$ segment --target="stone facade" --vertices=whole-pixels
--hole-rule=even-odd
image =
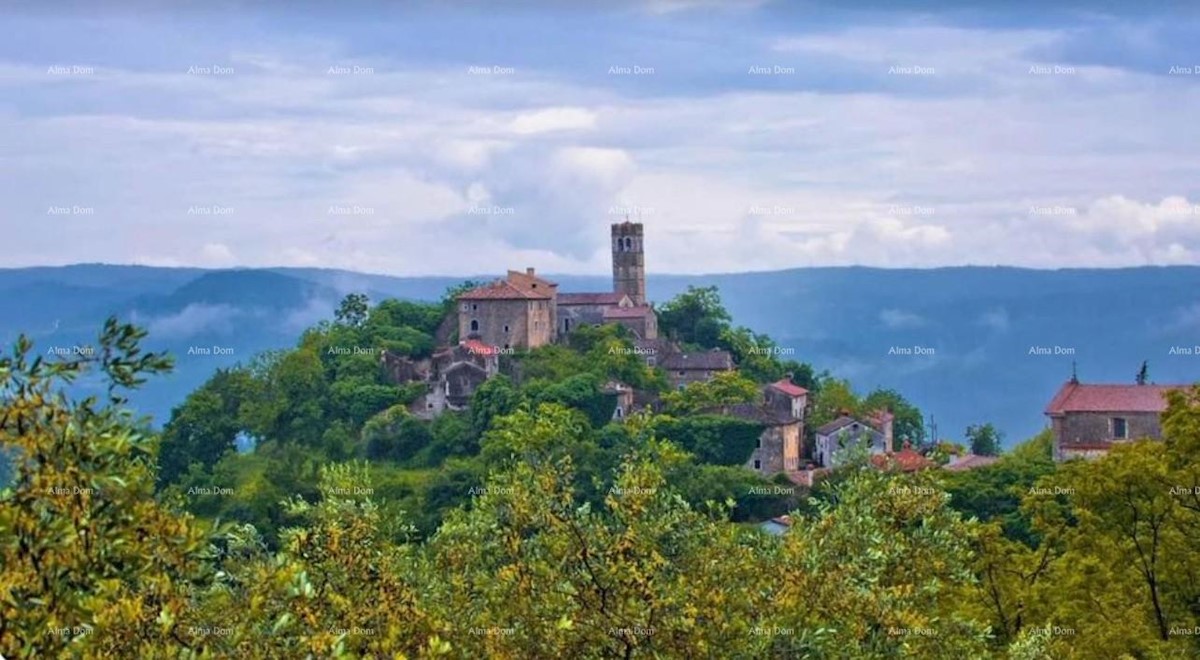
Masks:
[[[630,330],[634,337],[638,339],[656,339],[658,335],[657,317],[652,308],[646,305],[633,307],[611,307],[604,310],[602,319],[606,323],[615,323],[623,326]]]
[[[459,297],[459,337],[463,339],[476,339],[486,344],[506,349],[528,349],[548,344],[555,338],[557,318],[557,284],[548,281],[536,276],[534,269],[530,268],[523,273],[510,270],[507,277],[468,292]]]
[[[781,473],[796,473],[800,468],[808,390],[794,385],[788,378],[765,386],[762,391],[762,401],[757,404],[743,404],[723,408],[720,413],[763,425],[756,447],[746,461],[745,467],[765,476]]]
[[[623,222],[612,225],[613,292],[558,294],[557,284],[538,277],[532,267],[523,272],[510,270],[506,277],[459,295],[458,330],[460,339],[474,339],[503,348],[528,349],[548,344],[567,335],[582,326],[615,323],[629,328],[638,339],[657,338],[657,318],[653,308],[646,303],[643,227],[640,223]]]
[[[758,446],[752,453],[745,467],[764,475],[795,471],[799,469],[803,424],[801,420],[788,420],[767,426],[760,436]]]
[[[615,292],[604,293],[562,293],[557,296],[558,337],[563,337],[584,325],[600,325],[605,323],[605,311],[613,307],[632,308],[634,305],[627,295]]]
[[[1063,385],[1047,407],[1045,413],[1049,418],[1054,441],[1056,460],[1078,457],[1089,458],[1104,455],[1112,444],[1144,438],[1158,440],[1162,438],[1161,415],[1166,408],[1166,392],[1186,386],[1141,384],[1127,385],[1105,384],[1085,384],[1073,379]]]
[[[428,386],[428,391],[410,406],[410,411],[421,418],[432,418],[447,410],[461,410],[466,408],[473,393],[484,382],[499,371],[499,349],[476,340],[469,340],[437,352],[428,362],[428,370],[421,376]]]
[[[646,299],[644,247],[644,229],[641,223],[626,222],[611,225],[612,249],[613,291],[628,295],[635,305],[646,305]]]
[[[694,353],[672,352],[657,356],[657,365],[663,369],[671,385],[677,389],[682,388],[691,383],[709,381],[718,373],[732,370],[734,366],[731,354],[722,350],[712,350]]]
[[[815,433],[814,459],[818,465],[828,468],[835,467],[840,461],[840,454],[855,444],[864,444],[871,456],[881,456],[891,454],[893,447],[893,419],[890,413],[880,413],[867,422],[845,415],[818,428]]]

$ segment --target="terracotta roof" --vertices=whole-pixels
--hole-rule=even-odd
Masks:
[[[1183,385],[1146,385],[1084,384],[1068,380],[1060,389],[1044,411],[1048,415],[1059,415],[1070,412],[1163,412],[1166,408],[1165,392],[1187,387]]]
[[[805,395],[809,392],[804,388],[796,385],[786,378],[770,384],[769,386],[782,392],[792,397],[797,397]]]
[[[555,296],[554,288],[558,285],[536,276],[531,269],[523,273],[516,271],[509,271],[506,277],[476,288],[459,296],[458,300],[511,300],[515,299],[538,300],[550,299]]]
[[[604,319],[617,318],[642,318],[653,314],[652,309],[648,306],[637,306],[633,307],[606,307],[603,312]]]
[[[469,353],[479,355],[492,355],[499,352],[499,347],[487,344],[476,339],[469,339],[460,343]]]
[[[936,466],[935,462],[925,457],[910,447],[906,446],[901,451],[882,455],[872,455],[871,462],[880,469],[889,469],[894,467],[904,472],[911,472]]]
[[[668,353],[659,363],[662,368],[668,370],[729,370],[733,368],[732,357],[730,353],[720,350],[715,350],[695,353]]]
[[[557,299],[558,305],[619,305],[628,295],[616,292],[600,292],[598,293],[559,293]]]

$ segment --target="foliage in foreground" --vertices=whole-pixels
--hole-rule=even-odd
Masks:
[[[355,463],[319,465],[307,497],[286,496],[278,547],[269,547],[255,528],[201,521],[182,511],[172,492],[155,498],[155,441],[124,410],[123,390],[169,365],[163,357],[139,352],[139,330],[107,324],[95,358],[47,362],[33,357],[26,341],[0,361],[0,426],[5,446],[15,448],[13,484],[0,493],[0,652],[16,657],[559,657],[1044,658],[1195,658],[1200,566],[1195,556],[1200,506],[1200,390],[1174,394],[1164,418],[1165,441],[1129,442],[1101,460],[1047,466],[1041,451],[1023,448],[970,478],[1009,493],[1004,505],[966,520],[953,503],[957,486],[937,471],[908,475],[884,473],[853,462],[795,517],[792,532],[777,538],[731,522],[728,502],[692,506],[680,495],[678,478],[690,459],[676,444],[656,437],[659,419],[629,419],[611,475],[579,471],[594,434],[585,412],[553,401],[509,400],[479,440],[489,470],[465,507],[453,507],[434,536],[416,541],[409,517],[376,493],[370,465]],[[106,401],[73,402],[60,395],[62,384],[97,369],[112,383]]]

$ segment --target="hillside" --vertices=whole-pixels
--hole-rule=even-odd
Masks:
[[[958,437],[967,423],[995,422],[1012,442],[1028,437],[1044,426],[1041,410],[1076,362],[1081,379],[1130,382],[1142,360],[1149,360],[1152,380],[1167,383],[1200,379],[1200,355],[1170,355],[1171,347],[1200,345],[1200,267],[1049,271],[971,267],[922,270],[827,268],[703,276],[650,276],[649,298],[663,301],[691,286],[717,285],[736,322],[772,336],[793,357],[850,379],[861,392],[879,386],[898,389],[935,420],[941,436]],[[205,270],[96,265],[75,266],[0,270],[0,338],[9,344],[19,331],[32,334],[41,346],[87,343],[108,312],[135,320],[151,329],[149,347],[172,350],[178,357],[177,372],[140,393],[135,403],[160,424],[176,403],[220,366],[248,360],[260,351],[291,346],[302,329],[330,315],[342,294],[365,290],[373,298],[436,299],[447,287],[467,278],[437,277],[402,278],[322,269]],[[606,277],[554,276],[561,290],[605,290],[610,284]],[[192,346],[229,348],[220,355],[186,355]],[[888,354],[891,348],[933,349],[925,355]],[[1030,347],[1047,347],[1051,355],[1030,355]]]

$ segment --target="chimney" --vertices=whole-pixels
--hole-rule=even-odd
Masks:
[[[526,274],[529,276],[534,276],[535,274],[535,268],[533,267],[527,267],[526,270]]]

